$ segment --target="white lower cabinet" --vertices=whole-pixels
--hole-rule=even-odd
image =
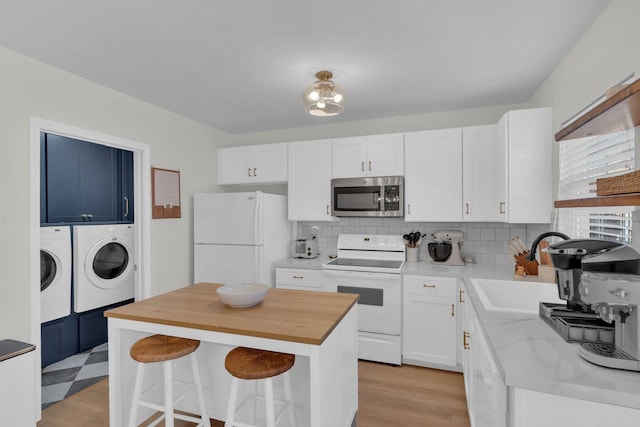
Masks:
[[[471,427],[507,427],[507,388],[502,378],[489,347],[489,344],[481,328],[471,303],[466,303],[462,305],[464,313],[463,336],[463,372],[467,404]]]
[[[456,353],[456,309],[457,279],[453,278],[412,275],[403,275],[403,363],[424,365],[438,365],[442,367],[455,367],[457,362]]]
[[[280,268],[276,268],[276,288],[289,289],[322,291],[322,285],[321,270],[302,269]]]

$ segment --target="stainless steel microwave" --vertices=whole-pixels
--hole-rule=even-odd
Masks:
[[[355,217],[403,217],[403,176],[392,176],[390,177],[380,177],[346,178],[332,179],[331,183],[332,203],[332,215],[340,217],[350,216]]]

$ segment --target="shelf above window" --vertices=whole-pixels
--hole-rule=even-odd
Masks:
[[[554,208],[568,208],[591,207],[620,206],[640,206],[640,193],[629,193],[631,194],[626,194],[579,199],[563,200],[558,200],[554,202]]]
[[[618,132],[633,128],[640,126],[640,79],[639,79],[601,103],[555,134],[556,141],[580,138],[594,135]]]

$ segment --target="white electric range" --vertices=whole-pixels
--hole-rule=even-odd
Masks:
[[[337,258],[324,264],[322,270],[323,289],[330,291],[359,294],[358,309],[358,357],[361,359],[401,365],[401,273],[405,260],[405,243],[400,235],[375,235],[341,234],[338,238],[338,251]]]

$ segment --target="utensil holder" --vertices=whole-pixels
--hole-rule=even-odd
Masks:
[[[418,262],[419,256],[418,258],[419,252],[419,247],[412,248],[408,247],[406,249],[406,261],[409,262]]]

